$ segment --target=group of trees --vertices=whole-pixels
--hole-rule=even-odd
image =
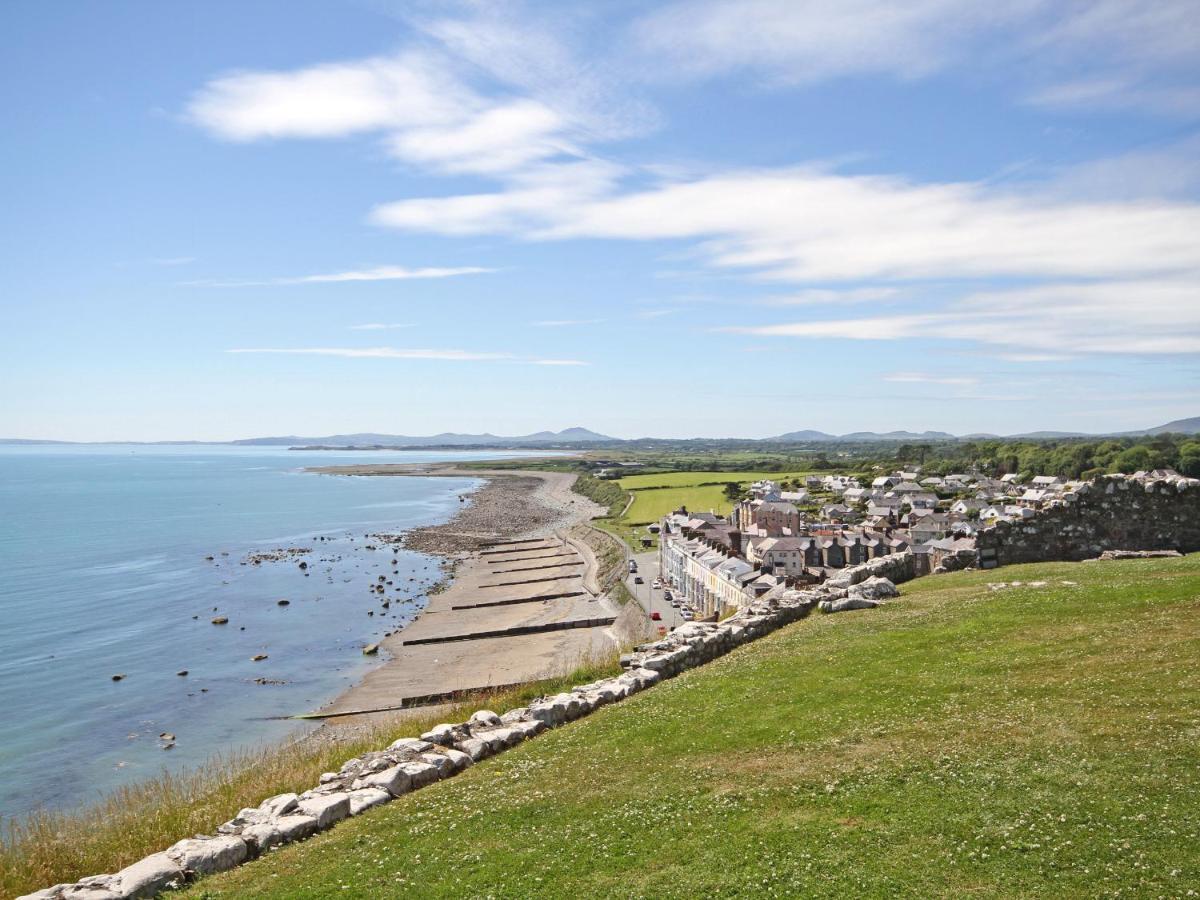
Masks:
[[[1167,434],[1153,436],[1099,439],[1062,439],[1033,441],[985,440],[899,446],[891,463],[922,465],[924,473],[943,475],[953,472],[976,471],[995,476],[1011,473],[1054,475],[1070,479],[1089,478],[1106,473],[1171,468],[1191,477],[1200,477],[1200,436]]]

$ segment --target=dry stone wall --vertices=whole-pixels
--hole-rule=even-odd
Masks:
[[[1152,478],[1141,476],[1109,475],[1084,484],[1029,520],[1000,523],[980,531],[976,539],[980,568],[993,568],[1000,565],[1049,561],[1076,561],[1095,558],[1109,550],[1173,550],[1185,553],[1200,550],[1200,480],[1180,477]]]

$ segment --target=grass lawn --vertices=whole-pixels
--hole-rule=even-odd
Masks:
[[[1200,886],[1200,554],[1185,559],[1025,566],[928,578],[906,586],[902,598],[876,610],[812,617],[716,661],[480,764],[456,778],[390,803],[323,835],[191,888],[197,897],[811,897],[1177,897]],[[986,584],[1016,579],[1049,583],[991,591]]]

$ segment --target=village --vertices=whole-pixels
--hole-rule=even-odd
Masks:
[[[892,554],[910,554],[916,574],[942,573],[970,567],[990,568],[997,564],[989,551],[979,552],[976,539],[982,530],[998,525],[1018,528],[1046,512],[1074,504],[1090,483],[1039,474],[1026,479],[1015,473],[996,478],[977,474],[922,475],[919,468],[877,476],[865,484],[857,477],[836,474],[810,475],[791,481],[760,480],[753,483],[727,516],[681,508],[650,527],[659,537],[658,564],[665,599],[688,619],[721,617],[757,599],[820,584],[838,570]],[[1127,478],[1138,483],[1196,483],[1170,468],[1137,472]]]

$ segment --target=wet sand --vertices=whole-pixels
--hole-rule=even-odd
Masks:
[[[355,476],[447,476],[481,478],[485,483],[470,496],[457,516],[446,524],[413,530],[396,538],[405,547],[443,557],[454,572],[445,589],[431,596],[427,608],[408,626],[381,641],[379,652],[389,660],[318,713],[341,725],[427,703],[448,694],[516,684],[563,672],[581,659],[611,651],[621,643],[611,624],[619,612],[607,598],[598,595],[597,562],[587,544],[569,535],[569,530],[604,510],[571,490],[574,473],[460,469],[450,465],[368,465],[315,468],[316,473]],[[515,630],[527,633],[482,636]]]

